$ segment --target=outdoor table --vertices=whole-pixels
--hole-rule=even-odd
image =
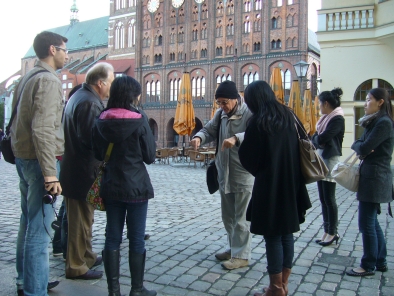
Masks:
[[[205,155],[204,156],[204,165],[207,169],[209,162],[209,160],[211,155],[215,155],[216,152],[214,151],[202,151],[198,153]]]

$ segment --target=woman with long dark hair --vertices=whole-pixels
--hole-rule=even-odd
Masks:
[[[270,279],[270,284],[264,295],[288,295],[288,279],[290,275],[294,256],[294,242],[293,233],[300,230],[300,223],[304,223],[306,210],[311,207],[309,197],[301,171],[299,150],[295,116],[288,107],[279,103],[269,85],[263,81],[255,81],[248,85],[244,95],[245,101],[253,115],[245,132],[245,138],[239,149],[239,155],[241,163],[255,178],[251,200],[247,212],[247,218],[251,223],[251,233],[263,235],[266,243],[267,267]],[[263,295],[255,292],[255,296]]]
[[[344,136],[345,126],[344,113],[341,107],[341,96],[343,92],[340,88],[336,88],[330,91],[324,91],[319,95],[320,111],[322,115],[317,123],[316,132],[312,137],[312,142],[328,168],[329,172],[325,179],[317,182],[318,189],[322,210],[324,234],[315,242],[323,246],[329,246],[335,241],[337,243],[340,237],[337,230],[338,226],[338,210],[335,193],[336,189],[336,182],[331,176],[331,172],[335,164],[339,162],[339,158],[342,154],[342,144]]]
[[[107,278],[109,296],[120,296],[119,277],[120,247],[125,219],[127,225],[129,244],[129,265],[131,277],[131,289],[130,296],[155,296],[156,292],[145,289],[143,285],[144,272],[146,252],[144,238],[148,205],[148,200],[154,197],[153,188],[144,163],[149,164],[153,163],[155,159],[155,141],[147,120],[135,107],[141,95],[141,86],[134,78],[127,76],[120,76],[113,81],[110,90],[110,96],[107,106],[100,115],[93,129],[93,145],[97,159],[103,160],[107,150],[109,143],[113,143],[113,148],[102,178],[100,195],[104,200],[107,218],[105,246],[103,252],[104,267]]]
[[[358,215],[358,220],[359,230],[362,234],[363,250],[360,267],[348,270],[346,273],[351,276],[365,276],[374,274],[375,270],[383,272],[388,270],[386,258],[387,254],[386,242],[377,217],[381,212],[380,203],[390,203],[393,199],[393,177],[391,168],[391,164],[394,141],[394,135],[392,105],[387,90],[380,88],[370,89],[364,106],[365,114],[359,121],[359,125],[365,128],[364,132],[360,138],[354,142],[351,148],[355,151],[361,160],[360,167],[360,171],[359,186],[357,194],[357,198],[359,202]]]

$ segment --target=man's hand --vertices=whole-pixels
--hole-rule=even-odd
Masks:
[[[199,147],[201,143],[201,139],[198,137],[193,138],[190,142],[191,147],[192,146],[195,151],[197,151],[197,150]]]
[[[52,194],[56,195],[60,195],[62,191],[62,189],[60,183],[57,178],[58,177],[52,176],[43,177],[45,182],[44,185],[45,185],[45,189]]]
[[[237,140],[238,139],[234,136],[229,138],[228,138],[224,140],[222,146],[221,151],[224,151],[224,149],[231,148],[236,144]]]

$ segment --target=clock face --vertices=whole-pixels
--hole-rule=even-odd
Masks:
[[[195,0],[196,3],[200,4],[204,2],[204,0]]]
[[[172,0],[172,4],[174,8],[178,8],[181,7],[184,2],[184,0]]]
[[[160,1],[158,0],[149,0],[147,5],[148,11],[152,13],[156,11],[159,7]]]

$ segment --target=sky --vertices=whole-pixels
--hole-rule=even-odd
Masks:
[[[0,82],[5,80],[21,68],[21,58],[25,55],[32,44],[35,36],[41,31],[69,24],[70,14],[70,9],[73,4],[73,0],[15,0],[13,1],[2,1],[0,15],[0,33],[2,46],[0,46]],[[109,0],[77,0],[76,3],[79,10],[79,20],[83,21],[104,16],[109,15]],[[309,26],[313,31],[317,31],[317,22],[316,9],[319,9],[321,0],[309,0],[309,17],[308,15]]]

